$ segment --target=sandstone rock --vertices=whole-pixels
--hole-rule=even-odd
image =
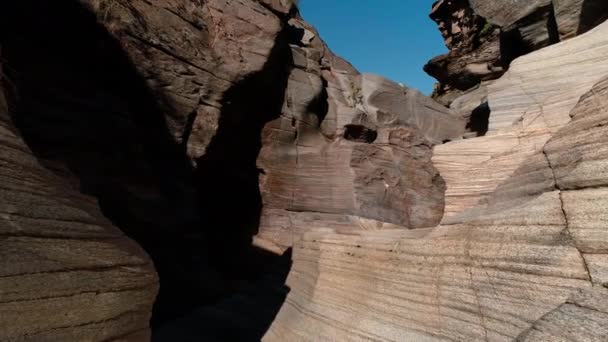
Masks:
[[[451,53],[432,59],[425,67],[425,71],[437,79],[439,83],[433,97],[448,105],[462,92],[475,86],[481,82],[499,78],[509,67],[511,62],[518,57],[586,32],[601,23],[608,18],[606,5],[603,1],[560,0],[512,1],[508,2],[500,1],[472,0],[470,1],[437,1],[433,7],[431,16],[437,23]]]
[[[298,59],[290,77],[282,116],[268,125],[265,130],[263,147],[257,162],[264,170],[261,185],[265,207],[259,236],[285,247],[290,246],[294,233],[301,230],[302,226],[294,222],[295,216],[320,217],[335,228],[355,220],[378,221],[378,229],[388,223],[408,228],[434,226],[442,212],[443,181],[430,164],[431,145],[462,136],[464,129],[464,122],[447,109],[416,91],[374,75],[356,75],[333,64],[319,76],[313,60]],[[314,47],[297,47],[293,56],[316,56]],[[281,214],[281,220],[271,216]]]
[[[246,107],[251,104],[239,90],[255,73],[270,72],[273,77],[254,82],[280,105],[283,99],[267,87],[268,79],[284,92],[276,71],[286,70],[283,16],[256,2],[210,1],[203,4],[189,1],[65,1],[45,4],[27,0],[0,4],[0,41],[3,65],[16,92],[6,92],[12,103],[11,118],[32,151],[16,143],[18,135],[2,132],[7,141],[2,146],[7,190],[2,193],[7,246],[2,247],[5,276],[0,290],[3,303],[0,326],[0,339],[32,336],[32,340],[72,340],[147,339],[157,283],[151,257],[162,279],[162,288],[152,314],[154,328],[201,305],[212,303],[231,295],[240,284],[256,280],[255,271],[275,263],[276,259],[251,248],[251,221],[256,218],[255,191],[259,194],[254,156],[250,162],[254,167],[240,167],[247,156],[232,153],[231,147],[218,132],[235,111],[228,102],[236,95]],[[192,164],[207,150],[212,158],[224,152],[237,160],[229,171],[222,159],[213,164],[219,168],[193,168]],[[227,209],[227,198],[232,209],[240,213],[229,223],[230,229],[214,231]],[[267,106],[250,109],[260,131],[268,113],[259,113],[272,106],[253,97],[253,101]],[[24,155],[26,165],[36,164],[35,172],[11,161],[17,150]],[[121,234],[120,230],[136,240],[150,254],[150,258]],[[217,175],[232,179],[233,189]],[[18,291],[13,289],[16,283],[24,285]],[[23,319],[22,326],[9,323]],[[213,189],[220,186],[225,196]],[[243,125],[255,131],[256,125]],[[243,145],[255,148],[253,141]]]
[[[258,0],[263,4],[264,4],[273,10],[282,14],[288,14],[290,10],[294,7],[295,7],[296,2],[292,0]]]
[[[149,258],[135,243],[127,238],[102,215],[93,199],[77,193],[66,183],[41,166],[16,133],[4,105],[0,112],[0,175],[3,184],[0,199],[0,338],[6,340],[111,340],[134,333],[148,334],[152,307],[158,287],[156,274]]]
[[[188,146],[189,155],[194,159],[203,154],[218,126],[222,95],[233,84],[246,75],[261,69],[268,58],[281,27],[280,18],[262,6],[286,15],[290,8],[284,0],[235,2],[229,1],[211,1],[203,5],[182,0],[166,1],[146,1],[96,0],[91,3],[100,20],[112,31],[121,42],[138,69],[151,87],[167,98],[168,105],[166,117],[175,140]]]
[[[561,85],[562,91],[553,91],[545,85],[547,96],[538,90],[533,97],[543,104],[545,116],[558,118],[566,112],[566,118],[548,121],[534,131],[521,124],[503,128],[487,136],[438,146],[460,146],[452,153],[466,159],[479,158],[479,174],[493,175],[501,169],[514,170],[504,174],[483,202],[469,204],[471,208],[437,228],[419,230],[347,231],[328,227],[303,234],[295,243],[293,269],[287,281],[292,290],[265,340],[269,341],[290,339],[308,340],[308,331],[314,330],[319,339],[369,340],[373,339],[431,341],[441,340],[494,341],[522,340],[535,341],[571,340],[600,341],[606,339],[605,280],[606,245],[602,225],[602,148],[607,82],[600,73],[593,76],[590,70],[601,66],[592,63],[575,63],[579,69],[560,75],[563,81],[573,82],[574,86]],[[509,74],[488,89],[490,107],[493,101],[515,93],[503,91],[500,83],[508,80],[520,67],[584,48],[602,49],[605,25],[588,34],[530,55],[516,62]],[[514,137],[512,148],[493,156],[504,161],[484,162],[483,149],[465,151],[460,144],[477,142],[496,151],[510,135]],[[523,117],[535,111],[536,101],[521,107]],[[543,76],[540,65],[537,72],[528,71],[527,75]],[[583,60],[595,60],[594,54],[587,53]],[[453,183],[447,178],[448,194]]]
[[[510,176],[515,169],[530,155],[541,149],[550,136],[569,121],[569,113],[576,104],[580,96],[586,92],[608,72],[603,57],[608,51],[605,32],[608,26],[604,24],[587,34],[549,47],[522,57],[513,63],[508,73],[488,87],[488,100],[491,111],[488,125],[490,132],[484,137],[453,142],[435,148],[433,160],[447,184],[446,201],[446,218],[473,206],[495,190],[498,185]],[[554,74],[555,69],[562,70],[565,74]],[[467,158],[456,157],[464,154],[471,157]]]
[[[518,337],[518,341],[605,341],[608,337],[608,329],[605,328],[608,321],[608,304],[606,300],[608,294],[608,290],[599,288],[588,291],[582,291],[576,294],[565,303],[536,322],[533,327]]]
[[[151,305],[158,285],[150,258],[120,230],[137,239],[155,262],[163,283],[152,320],[154,339],[305,341],[330,340],[501,341],[606,340],[608,240],[605,227],[605,148],[607,23],[588,33],[515,60],[502,78],[504,63],[499,29],[512,33],[532,51],[552,42],[556,28],[545,25],[555,18],[564,38],[574,31],[573,15],[584,12],[583,3],[554,2],[556,16],[544,2],[515,2],[513,6],[482,1],[438,1],[432,12],[452,52],[435,61],[436,73],[445,79],[446,99],[458,92],[449,109],[414,90],[373,75],[360,74],[347,62],[333,54],[289,0],[142,1],[105,0],[87,1],[98,21],[82,7],[69,7],[67,2],[42,5],[41,12],[3,11],[34,4],[24,0],[0,5],[0,42],[5,66],[19,96],[8,88],[0,93],[0,176],[5,179],[0,197],[0,236],[0,259],[0,340],[148,340]],[[48,45],[38,36],[46,32],[55,39]],[[59,14],[67,20],[49,25]],[[13,107],[9,115],[5,94]]]
[[[454,94],[471,88],[483,81],[500,77],[504,72],[498,28],[489,23],[481,16],[475,13],[466,0],[456,1],[446,1],[442,0],[435,3],[430,16],[437,24],[450,53],[435,58],[428,62],[424,69],[428,74],[436,78],[440,83],[434,94],[435,98],[447,105],[453,100]]]
[[[503,27],[512,25],[523,18],[538,10],[551,4],[551,0],[537,0],[531,1],[515,0],[509,3],[503,2],[497,2],[482,0],[470,0],[472,9],[478,14],[499,26]]]

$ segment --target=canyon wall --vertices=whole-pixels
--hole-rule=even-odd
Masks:
[[[608,22],[582,35],[530,54],[515,61],[506,75],[489,88],[490,122],[495,131],[486,136],[452,142],[435,147],[434,161],[443,176],[446,171],[447,195],[446,218],[440,226],[427,229],[346,232],[328,227],[303,234],[294,246],[292,270],[286,282],[292,289],[266,338],[270,340],[307,340],[311,330],[320,340],[467,341],[601,341],[608,337],[607,283],[606,268],[608,239],[603,219],[606,208],[603,193],[605,164],[603,139],[606,118],[607,75],[604,67]],[[476,166],[453,178],[449,173],[469,161]]]
[[[302,18],[292,0],[103,0],[44,2],[22,0],[0,4],[0,43],[2,91],[0,95],[0,175],[5,179],[0,198],[0,340],[156,341],[177,340],[305,341],[309,340],[522,341],[601,341],[608,338],[608,234],[604,224],[606,97],[608,93],[608,23],[600,24],[608,15],[602,1],[563,0],[499,2],[476,0],[436,1],[431,12],[450,51],[424,67],[441,82],[432,99],[411,88],[357,70],[329,49],[316,30]]]

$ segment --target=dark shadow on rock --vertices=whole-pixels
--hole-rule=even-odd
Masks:
[[[198,167],[195,173],[197,187],[201,190],[199,198],[203,212],[204,225],[213,228],[208,230],[211,256],[222,265],[221,269],[225,272],[247,273],[251,271],[241,261],[250,259],[249,250],[253,236],[258,233],[262,204],[261,194],[259,188],[259,175],[261,171],[257,166],[256,161],[262,146],[262,131],[266,123],[280,117],[289,76],[292,57],[289,42],[289,32],[285,29],[277,37],[273,48],[262,70],[247,76],[232,86],[224,95],[217,133],[208,146],[205,154],[197,160]]]
[[[344,125],[344,132],[343,136],[346,140],[371,144],[377,139],[378,135],[377,131],[361,125],[352,124]]]
[[[503,28],[500,38],[500,42],[501,62],[504,69],[508,69],[512,61],[519,57],[549,45],[560,42],[558,27],[553,6],[552,4],[538,8],[530,14],[508,27]],[[533,40],[529,37],[524,37],[522,33],[539,24],[537,23],[542,23],[546,30],[546,38],[539,41]]]
[[[320,92],[307,104],[306,109],[306,113],[313,113],[316,118],[317,126],[320,127],[325,119],[329,111],[329,95],[327,90],[328,86],[328,81],[323,77],[321,78],[322,84],[322,88]]]
[[[175,320],[162,325],[155,333],[152,340],[154,342],[177,341],[184,342],[212,342],[235,341],[251,342],[260,341],[268,329],[270,323],[273,322],[289,291],[288,287],[284,285],[291,266],[291,248],[282,255],[281,259],[260,278],[252,282],[242,285],[241,289],[226,297],[214,305],[200,307]]]
[[[477,107],[472,111],[471,116],[468,123],[467,122],[466,128],[468,131],[477,133],[477,136],[485,136],[489,129],[489,120],[491,112],[488,102],[484,102]]]
[[[112,222],[140,244],[151,256],[159,273],[161,289],[153,314],[153,327],[158,327],[197,308],[210,309],[228,298],[247,297],[247,293],[238,293],[261,279],[268,279],[268,272],[287,273],[290,267],[283,258],[251,247],[252,237],[257,231],[262,203],[257,181],[258,173],[255,162],[261,146],[260,133],[266,122],[279,115],[289,74],[290,50],[284,33],[278,37],[270,59],[264,69],[245,78],[226,93],[218,132],[208,149],[208,153],[198,161],[198,169],[193,169],[182,146],[175,141],[168,128],[165,118],[173,110],[162,93],[149,88],[120,44],[82,3],[76,0],[48,1],[21,0],[0,2],[0,40],[4,69],[16,91],[10,102],[12,119],[26,142],[43,165],[70,182],[80,191],[97,198],[102,211]],[[284,298],[282,294],[273,301],[258,303],[256,310],[277,313]],[[270,325],[272,317],[251,312],[253,317],[268,317],[268,321],[256,323],[256,336]],[[246,316],[235,316],[234,324],[250,324]],[[282,289],[284,277],[278,276],[273,284]]]
[[[579,26],[577,32],[578,35],[582,34],[588,31],[602,23],[608,19],[608,1],[604,0],[584,0],[582,5],[581,12],[579,20]]]

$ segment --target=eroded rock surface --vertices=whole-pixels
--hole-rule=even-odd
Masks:
[[[506,341],[605,340],[608,237],[605,227],[605,150],[608,88],[608,23],[588,31],[603,19],[602,4],[592,1],[516,1],[507,9],[502,1],[437,1],[432,12],[451,51],[429,65],[442,82],[447,108],[407,87],[374,75],[362,74],[330,50],[288,0],[144,0],[110,0],[47,2],[25,0],[0,4],[0,40],[4,83],[0,98],[0,174],[5,180],[0,197],[0,339],[17,340],[215,340],[313,341],[324,340]]]
[[[157,278],[149,263],[153,261],[160,275],[161,288],[152,319],[155,337],[188,336],[195,338],[261,338],[285,298],[284,278],[290,261],[251,247],[252,236],[258,232],[257,244],[282,253],[293,244],[292,236],[314,228],[317,223],[352,229],[405,229],[437,225],[443,214],[444,183],[431,162],[432,145],[462,136],[465,123],[451,111],[411,89],[375,76],[362,74],[333,54],[288,1],[137,1],[103,0],[48,3],[31,12],[33,1],[2,4],[2,62],[8,71],[5,81],[15,92],[5,91],[12,105],[10,118],[33,152],[22,152],[58,183],[58,191],[84,198],[91,195],[89,213],[103,213],[98,224],[117,234],[118,245],[83,241],[89,236],[71,228],[71,223],[38,226],[31,222],[7,251],[7,264],[21,251],[37,250],[53,259],[53,272],[74,267],[95,268],[84,255],[66,250],[87,251],[112,271],[115,264],[128,267],[126,273],[99,276],[91,285],[78,283],[90,273],[74,273],[73,278],[60,278],[48,291],[56,306],[64,303],[62,288],[98,291],[102,297],[70,297],[71,305],[95,308],[99,313],[66,309],[67,316],[47,327],[57,338],[102,340],[125,334],[136,325],[145,334],[132,337],[144,340]],[[141,301],[106,296],[104,290],[137,285],[148,280]],[[130,325],[108,319],[103,336],[92,336],[87,320],[106,323],[105,312],[118,315],[124,309],[137,315],[127,317]],[[63,229],[81,239],[63,246],[45,244],[39,237],[55,229]],[[46,332],[46,326],[37,330],[28,323],[5,331],[8,337],[15,338]],[[48,210],[44,193],[39,203],[14,203],[10,210]],[[23,306],[20,318],[32,324],[48,315]],[[148,251],[152,261],[134,246],[132,258],[122,230]],[[22,217],[7,216],[6,227],[13,233]],[[69,208],[57,208],[55,216],[74,215]],[[236,316],[242,326],[225,335]],[[191,325],[192,320],[211,320],[209,326]],[[58,15],[66,20],[53,26],[50,21]],[[213,317],[218,310],[231,312],[226,317]],[[14,129],[4,135],[18,141]],[[31,176],[22,171],[23,182]],[[69,256],[76,258],[72,267]]]
[[[158,288],[158,280],[150,259],[143,250],[109,222],[102,214],[93,199],[70,189],[69,185],[43,167],[24,143],[10,121],[4,96],[0,94],[0,176],[3,180],[0,197],[0,338],[7,341],[22,340],[113,340],[119,338],[150,339],[149,323],[152,307]]]
[[[604,56],[608,53],[607,26],[604,24],[582,37],[578,37],[522,57],[513,63],[508,73],[488,87],[488,99],[490,112],[487,135],[476,139],[461,140],[436,147],[433,160],[448,185],[446,195],[446,218],[472,207],[496,189],[499,184],[512,175],[513,171],[531,154],[541,149],[544,144],[553,134],[570,120],[569,114],[582,94],[608,73]],[[557,74],[553,71],[560,69],[564,74]],[[463,154],[470,157],[462,158]]]
[[[433,97],[448,105],[460,96],[463,92],[475,87],[482,82],[496,79],[508,70],[511,62],[518,57],[587,32],[608,18],[608,7],[604,1],[590,0],[564,0],[504,1],[471,0],[453,1],[441,0],[434,4],[431,13],[431,18],[436,21],[450,51],[448,54],[434,58],[425,67],[425,71],[439,81]]]
[[[340,70],[338,66],[333,66],[328,70],[324,70],[320,77],[309,73],[304,79],[315,80],[316,88],[308,83],[327,103],[321,106],[323,113],[314,112],[320,107],[310,107],[318,100],[307,95],[316,92],[302,91],[301,72],[294,68],[288,86],[286,107],[281,117],[268,125],[265,130],[265,139],[259,162],[265,173],[261,181],[265,205],[260,236],[284,246],[291,246],[294,233],[307,227],[294,222],[303,220],[314,226],[314,221],[325,217],[339,226],[350,223],[352,228],[358,229],[360,219],[376,221],[367,225],[368,229],[386,227],[391,224],[395,227],[417,228],[435,225],[443,212],[443,181],[430,161],[432,145],[460,137],[464,130],[464,121],[458,118],[448,109],[421,95],[418,91],[404,87],[374,75],[359,75]]]
[[[508,341],[516,339],[530,341],[566,340],[571,341],[600,341],[606,338],[605,282],[606,240],[598,222],[606,207],[600,194],[606,181],[601,177],[604,163],[601,144],[607,114],[605,110],[607,78],[579,85],[586,93],[567,110],[573,120],[552,131],[547,127],[549,137],[518,162],[513,161],[515,168],[484,201],[453,220],[436,228],[411,231],[368,231],[345,234],[335,229],[321,229],[301,235],[294,248],[294,264],[287,283],[293,289],[265,340],[307,339],[308,331],[314,330],[321,339],[443,341]],[[555,53],[571,44],[596,44],[604,35],[605,25],[588,34],[525,58],[530,62],[543,53]],[[558,115],[563,107],[548,107],[546,114]],[[484,142],[485,137],[466,140]],[[521,112],[523,117],[535,108]],[[587,65],[582,63],[578,66],[583,70]]]

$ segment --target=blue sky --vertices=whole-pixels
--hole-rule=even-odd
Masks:
[[[351,62],[359,71],[379,74],[395,81],[420,90],[426,94],[431,92],[435,81],[421,69],[429,59],[447,51],[436,25],[428,16],[430,12],[433,0],[299,0],[301,13],[306,20],[317,28],[323,38],[334,52]]]

